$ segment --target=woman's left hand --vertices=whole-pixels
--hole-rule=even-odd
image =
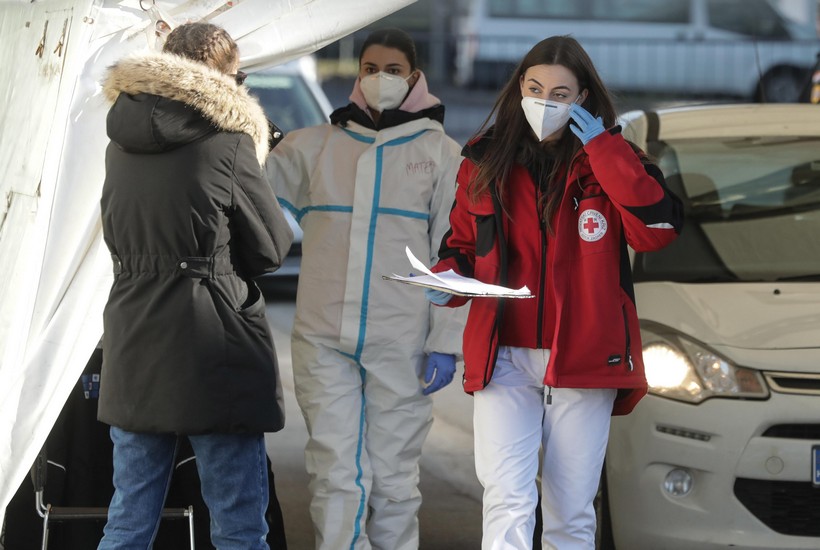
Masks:
[[[456,369],[455,362],[455,356],[451,354],[444,354],[436,352],[432,352],[429,356],[427,365],[424,376],[424,384],[422,392],[424,395],[428,395],[439,390],[449,384],[452,380]]]
[[[570,125],[570,129],[579,139],[584,145],[605,131],[601,117],[595,117],[580,105],[573,103],[570,107],[570,114],[575,123]]]

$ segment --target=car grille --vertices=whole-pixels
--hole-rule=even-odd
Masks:
[[[762,437],[814,440],[820,440],[820,424],[783,424],[769,427],[762,435]]]
[[[816,488],[809,482],[772,481],[739,478],[735,481],[734,490],[735,495],[744,506],[761,521],[774,531],[783,534],[795,536],[820,537],[820,489]]]
[[[770,388],[775,392],[781,393],[811,395],[820,395],[820,374],[796,373],[772,372],[765,372],[764,376]]]

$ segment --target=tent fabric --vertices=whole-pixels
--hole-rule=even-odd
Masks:
[[[111,283],[111,262],[101,239],[99,200],[104,177],[105,119],[107,108],[99,83],[106,68],[125,54],[155,46],[155,27],[158,17],[172,24],[203,19],[222,26],[238,41],[244,70],[268,67],[308,54],[416,0],[245,0],[190,0],[153,3],[149,0],[47,0],[32,2],[0,1],[0,68],[0,197],[0,301],[0,518],[30,467],[101,336],[103,309]]]

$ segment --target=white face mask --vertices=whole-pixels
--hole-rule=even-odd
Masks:
[[[570,118],[570,104],[569,104],[527,96],[522,98],[521,105],[527,120],[540,142],[565,126]]]
[[[365,76],[361,78],[360,84],[363,94],[368,106],[372,109],[379,112],[386,110],[398,108],[404,100],[409,90],[408,80],[412,74],[405,79],[399,76],[388,74],[384,72],[380,72],[375,74]]]

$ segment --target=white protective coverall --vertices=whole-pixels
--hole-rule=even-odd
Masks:
[[[292,345],[296,397],[307,423],[306,467],[310,477],[311,514],[316,532],[316,548],[333,550],[378,548],[388,550],[418,549],[419,542],[417,513],[422,499],[418,490],[420,453],[432,421],[431,397],[422,395],[420,379],[430,351],[460,356],[464,316],[452,309],[432,307],[418,287],[382,280],[382,275],[407,274],[411,268],[404,249],[408,245],[416,256],[435,264],[441,238],[449,227],[449,215],[454,199],[456,173],[461,159],[459,145],[445,134],[441,123],[425,116],[377,131],[351,121],[339,126],[330,124],[290,132],[268,157],[267,174],[281,204],[291,210],[304,231]]]

